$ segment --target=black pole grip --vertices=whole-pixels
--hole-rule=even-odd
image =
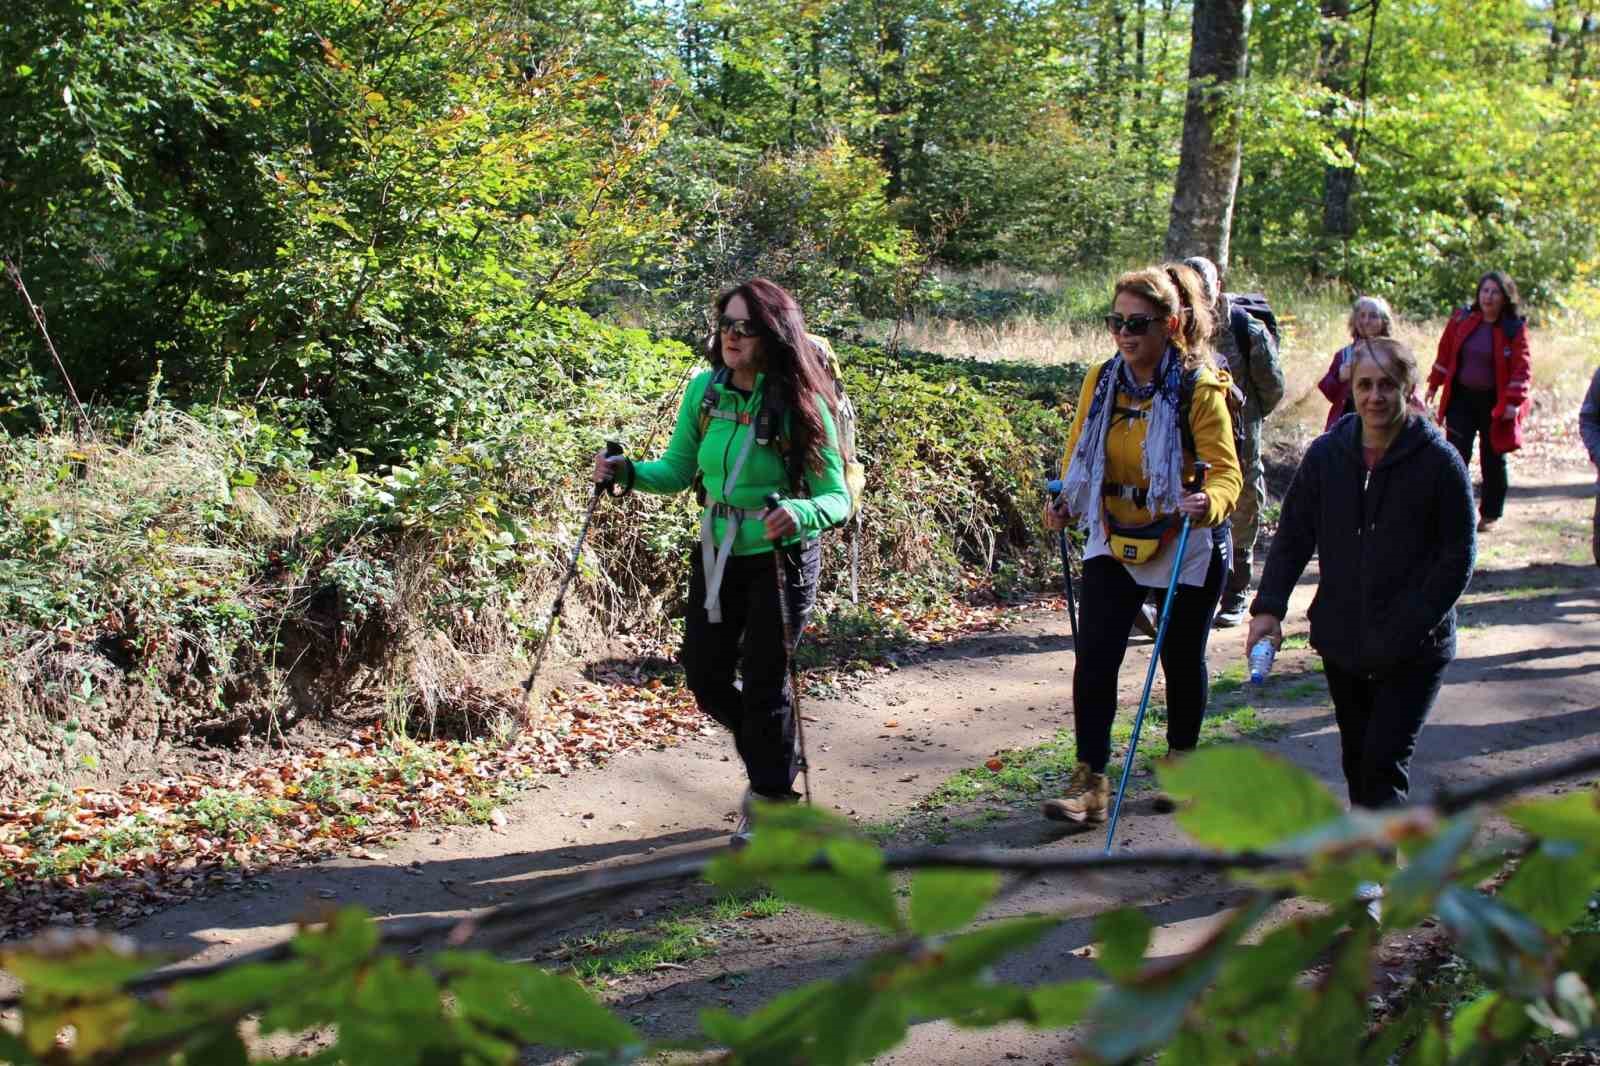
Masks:
[[[769,512],[781,506],[782,498],[778,492],[771,492],[764,498],[764,503]]]
[[[624,455],[622,443],[612,440],[606,440],[604,448],[604,454],[606,458],[614,458]],[[614,488],[616,483],[614,477],[608,477],[605,481],[595,483],[594,489],[595,495],[598,496]]]
[[[1191,492],[1201,491],[1206,475],[1211,468],[1211,464],[1198,460],[1193,463],[1193,477],[1185,487]]]

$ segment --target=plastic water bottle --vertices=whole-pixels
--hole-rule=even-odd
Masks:
[[[1270,638],[1262,638],[1250,650],[1248,658],[1251,683],[1262,684],[1272,668],[1277,648]]]

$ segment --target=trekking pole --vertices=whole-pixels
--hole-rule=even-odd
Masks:
[[[1078,641],[1077,611],[1071,569],[1067,530],[1063,528],[1058,534],[1059,548],[1063,569],[1065,595],[1068,609],[1069,620],[1075,649]],[[1047,493],[1057,499],[1064,490],[1064,482],[1060,478],[1046,482]]]
[[[859,604],[859,563],[860,553],[859,544],[864,518],[859,510],[856,515],[848,521],[846,531],[849,560],[849,594],[852,605]]]
[[[796,658],[799,635],[796,631],[789,609],[787,582],[788,565],[781,543],[775,543],[774,548],[778,603],[787,655],[789,676],[792,693],[791,701],[799,751],[799,763],[802,776],[805,802],[811,806],[812,800],[808,761],[800,697],[800,683]],[[775,492],[767,495],[764,502],[769,512],[781,505],[781,496]]]
[[[529,711],[529,702],[553,634],[564,608],[564,597],[575,574],[583,545],[599,502],[613,483],[610,479],[594,484],[593,494],[589,503],[564,575],[558,589],[544,633],[530,673],[524,683],[520,712],[525,724]],[[607,440],[604,453],[608,457],[622,456],[623,450],[621,443]]]
[[[1173,606],[1178,577],[1183,561],[1191,524],[1191,518],[1185,514],[1180,528],[1176,553],[1163,604],[1149,666],[1118,788],[1112,809],[1104,852],[1110,854],[1125,792],[1134,762],[1141,727],[1149,702],[1155,674]],[[1184,487],[1193,492],[1199,492],[1210,464],[1196,460],[1193,479]]]

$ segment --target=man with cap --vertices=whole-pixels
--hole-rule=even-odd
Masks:
[[[1184,262],[1200,274],[1207,297],[1214,305],[1216,327],[1210,341],[1219,361],[1226,366],[1245,399],[1242,413],[1243,431],[1238,457],[1245,484],[1232,516],[1233,560],[1215,621],[1217,628],[1235,627],[1243,621],[1252,574],[1253,551],[1260,527],[1260,512],[1265,499],[1265,479],[1260,447],[1262,421],[1284,397],[1285,383],[1275,341],[1265,324],[1243,309],[1233,306],[1223,289],[1217,267],[1210,259],[1195,255]],[[1241,350],[1239,339],[1249,337],[1248,350]]]

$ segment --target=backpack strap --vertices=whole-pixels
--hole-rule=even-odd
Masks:
[[[699,434],[703,438],[713,417],[730,417],[719,411],[721,396],[721,389],[726,386],[731,373],[725,365],[715,369],[703,393],[699,408],[698,422]]]
[[[1230,327],[1238,350],[1246,368],[1248,368],[1252,355],[1252,338],[1250,328],[1251,314],[1240,307],[1230,305]]]
[[[1198,455],[1197,448],[1190,419],[1193,397],[1200,373],[1200,367],[1192,367],[1184,370],[1180,377],[1179,388],[1179,426],[1182,446],[1189,455]]]

